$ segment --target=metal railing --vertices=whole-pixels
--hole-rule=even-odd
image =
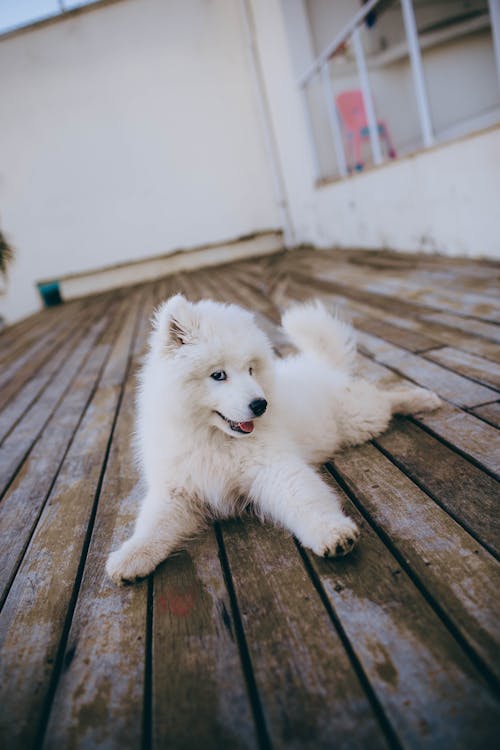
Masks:
[[[367,17],[382,0],[368,0],[317,57],[314,61],[300,77],[297,82],[303,97],[309,135],[317,180],[322,177],[319,157],[307,95],[307,88],[315,79],[321,82],[329,127],[340,177],[346,177],[349,173],[342,135],[342,123],[335,103],[336,95],[329,68],[330,59],[347,43],[351,41],[365,109],[369,140],[372,158],[375,165],[382,163],[383,157],[372,89],[366,57],[361,37],[361,28]],[[432,146],[435,142],[418,32],[412,0],[400,0],[405,35],[411,69],[422,143],[424,148]],[[490,20],[498,79],[500,87],[500,0],[488,0]]]

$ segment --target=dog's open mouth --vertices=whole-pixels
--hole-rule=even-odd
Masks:
[[[250,434],[254,429],[254,421],[236,422],[231,420],[227,418],[222,414],[217,411],[216,412],[229,426],[233,431],[243,434]]]

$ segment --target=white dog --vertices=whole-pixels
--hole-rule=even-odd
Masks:
[[[319,302],[294,307],[285,313],[281,325],[301,353],[280,360],[274,356],[270,342],[247,310],[206,300],[193,304],[178,294],[161,305],[155,315],[150,347],[140,377],[137,424],[137,447],[147,489],[132,537],[108,558],[107,572],[116,583],[144,577],[198,529],[207,517],[229,517],[241,509],[241,498],[247,498],[261,517],[269,519],[292,532],[302,544],[322,556],[343,556],[352,549],[359,534],[355,523],[344,515],[338,495],[311,466],[321,464],[340,448],[363,443],[385,430],[393,413],[409,414],[439,407],[440,399],[430,391],[415,387],[385,391],[352,375],[356,351],[353,329],[330,315]]]

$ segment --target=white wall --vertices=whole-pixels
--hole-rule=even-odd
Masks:
[[[450,255],[500,257],[500,225],[498,211],[500,203],[500,125],[490,130],[391,163],[385,166],[321,188],[315,192],[316,227],[311,227],[310,241],[327,246],[332,244],[345,247],[386,248],[405,251],[437,252]]]
[[[405,251],[436,251],[451,255],[500,257],[500,226],[498,215],[500,200],[500,126],[447,144],[319,188],[315,188],[313,165],[302,103],[296,84],[280,0],[252,0],[258,41],[265,77],[297,241],[325,247],[330,246],[378,248],[386,247]]]
[[[36,309],[39,304],[35,281],[138,259],[173,250],[226,240],[257,231],[280,227],[252,84],[238,2],[229,0],[124,0],[0,40],[0,98],[2,111],[0,129],[0,213],[2,228],[18,252],[11,270],[7,295],[0,296],[0,312],[11,320]]]

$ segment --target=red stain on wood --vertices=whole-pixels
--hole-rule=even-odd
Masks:
[[[185,617],[193,609],[195,602],[195,598],[194,593],[190,591],[186,592],[174,591],[169,592],[168,596],[161,595],[158,600],[159,608],[165,613],[170,612],[173,616],[180,617]]]

